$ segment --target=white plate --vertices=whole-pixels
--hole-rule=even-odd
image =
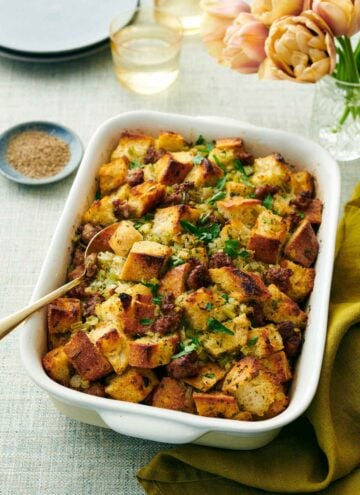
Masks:
[[[42,53],[51,54],[81,49],[105,40],[108,36],[110,22],[120,11],[135,9],[137,0],[23,0],[0,0],[0,47],[7,49],[29,53],[33,55]]]

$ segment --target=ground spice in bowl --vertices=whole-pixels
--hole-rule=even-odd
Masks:
[[[63,169],[70,159],[70,152],[68,144],[64,141],[46,132],[35,130],[27,130],[17,134],[10,139],[7,149],[6,157],[9,164],[16,170],[22,174],[32,178],[38,178],[49,177],[58,174]]]

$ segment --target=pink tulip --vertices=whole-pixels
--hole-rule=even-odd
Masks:
[[[291,15],[298,15],[303,9],[303,0],[253,0],[251,7],[251,13],[267,26],[269,26],[275,21],[279,19],[284,16]],[[304,0],[309,1],[311,0]]]
[[[305,0],[304,7],[306,8],[310,8],[321,17],[328,25],[336,37],[337,36],[346,35],[351,36],[360,30],[360,0]]]
[[[227,29],[240,12],[250,12],[250,7],[244,0],[201,0],[200,5],[204,12],[201,30],[202,39],[210,55],[215,57],[220,61],[222,49],[225,47],[224,42],[224,37]]]
[[[242,73],[256,73],[262,61],[266,58],[265,47],[265,41],[268,35],[268,30],[264,24],[257,19],[252,14],[246,13],[240,13],[232,25],[228,28],[224,39],[225,47],[222,52],[222,62],[229,67]]]

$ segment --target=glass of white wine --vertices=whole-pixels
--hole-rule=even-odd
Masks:
[[[181,23],[184,30],[184,35],[189,35],[198,34],[200,31],[200,27],[202,19],[202,11],[200,5],[200,0],[155,0],[155,6],[163,11],[167,12],[179,18]]]
[[[120,14],[111,22],[110,30],[111,49],[116,76],[119,81],[129,89],[137,93],[149,95],[163,91],[171,85],[177,77],[179,72],[179,57],[183,34],[182,24],[178,18],[160,9],[140,7],[130,12],[124,12]]]

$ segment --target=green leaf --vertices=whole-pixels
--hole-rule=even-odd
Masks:
[[[216,378],[216,375],[213,373],[205,373],[203,376],[210,379]]]
[[[241,249],[238,254],[241,257],[246,260],[247,259],[252,255],[246,250],[245,249]]]
[[[216,185],[215,188],[219,191],[223,190],[225,186],[227,179],[227,177],[225,176],[219,180]]]
[[[141,283],[147,287],[150,288],[153,296],[157,296],[157,292],[159,287],[159,284],[157,283],[146,282],[142,281]]]
[[[204,158],[202,154],[198,153],[197,154],[192,160],[195,165],[199,165],[203,160]]]
[[[217,155],[213,155],[213,158],[215,162],[218,167],[225,171],[225,166],[220,160]]]
[[[181,258],[175,255],[172,255],[170,258],[170,264],[173,268],[174,267],[180,266],[185,263],[185,261]]]
[[[214,318],[209,318],[207,322],[207,328],[208,330],[213,332],[222,333],[230,335],[234,335],[234,332],[229,329],[220,322]]]
[[[234,258],[238,256],[238,253],[240,244],[238,240],[226,240],[225,243],[224,248],[224,252],[231,257]]]
[[[240,173],[240,179],[243,183],[244,184],[248,186],[254,187],[254,185],[249,181],[248,176],[248,175],[245,170],[243,163],[239,159],[235,159],[234,164],[235,169]]]
[[[265,198],[262,203],[267,209],[271,210],[273,206],[273,198],[269,193]]]
[[[135,160],[132,160],[130,163],[129,167],[131,170],[134,169],[141,168],[142,166],[142,165],[139,161]]]
[[[99,190],[97,190],[95,195],[95,199],[98,200],[102,199],[101,198],[101,194]]]
[[[298,214],[302,220],[303,219],[304,219],[306,215],[305,214],[303,211],[299,211]]]
[[[205,305],[205,309],[208,311],[212,310],[213,308],[213,304],[209,302]]]
[[[255,337],[254,337],[248,340],[247,345],[249,346],[253,346],[257,343],[258,339],[258,336],[257,336]]]
[[[133,219],[134,228],[138,229],[137,230],[145,224],[153,220],[154,214],[150,213],[147,213],[141,218],[134,220]]]
[[[201,135],[200,134],[197,140],[196,139],[195,145],[201,145],[206,143],[206,142],[203,136]]]
[[[221,296],[225,301],[226,302],[230,301],[229,300],[229,295],[225,293],[224,293],[222,294],[221,295]]]
[[[144,326],[148,326],[153,324],[154,323],[154,319],[144,318],[145,319],[140,319],[140,324]]]
[[[200,343],[199,339],[198,334],[196,331],[190,343],[186,344],[183,342],[180,343],[180,347],[181,351],[171,357],[172,360],[178,358],[182,357],[194,351],[199,347]]]
[[[163,295],[157,295],[153,297],[153,301],[155,303],[153,304],[160,305],[164,297]]]
[[[222,191],[218,191],[209,199],[207,201],[208,204],[214,205],[214,203],[225,198],[226,196],[226,192]]]
[[[203,213],[200,215],[199,222],[202,226],[203,225],[209,220],[211,213],[212,212],[206,212],[208,213]]]
[[[184,230],[196,236],[200,240],[206,243],[211,243],[214,239],[218,237],[221,229],[220,225],[215,223],[209,226],[202,226],[198,227],[191,223],[185,220],[181,220],[180,223]]]

